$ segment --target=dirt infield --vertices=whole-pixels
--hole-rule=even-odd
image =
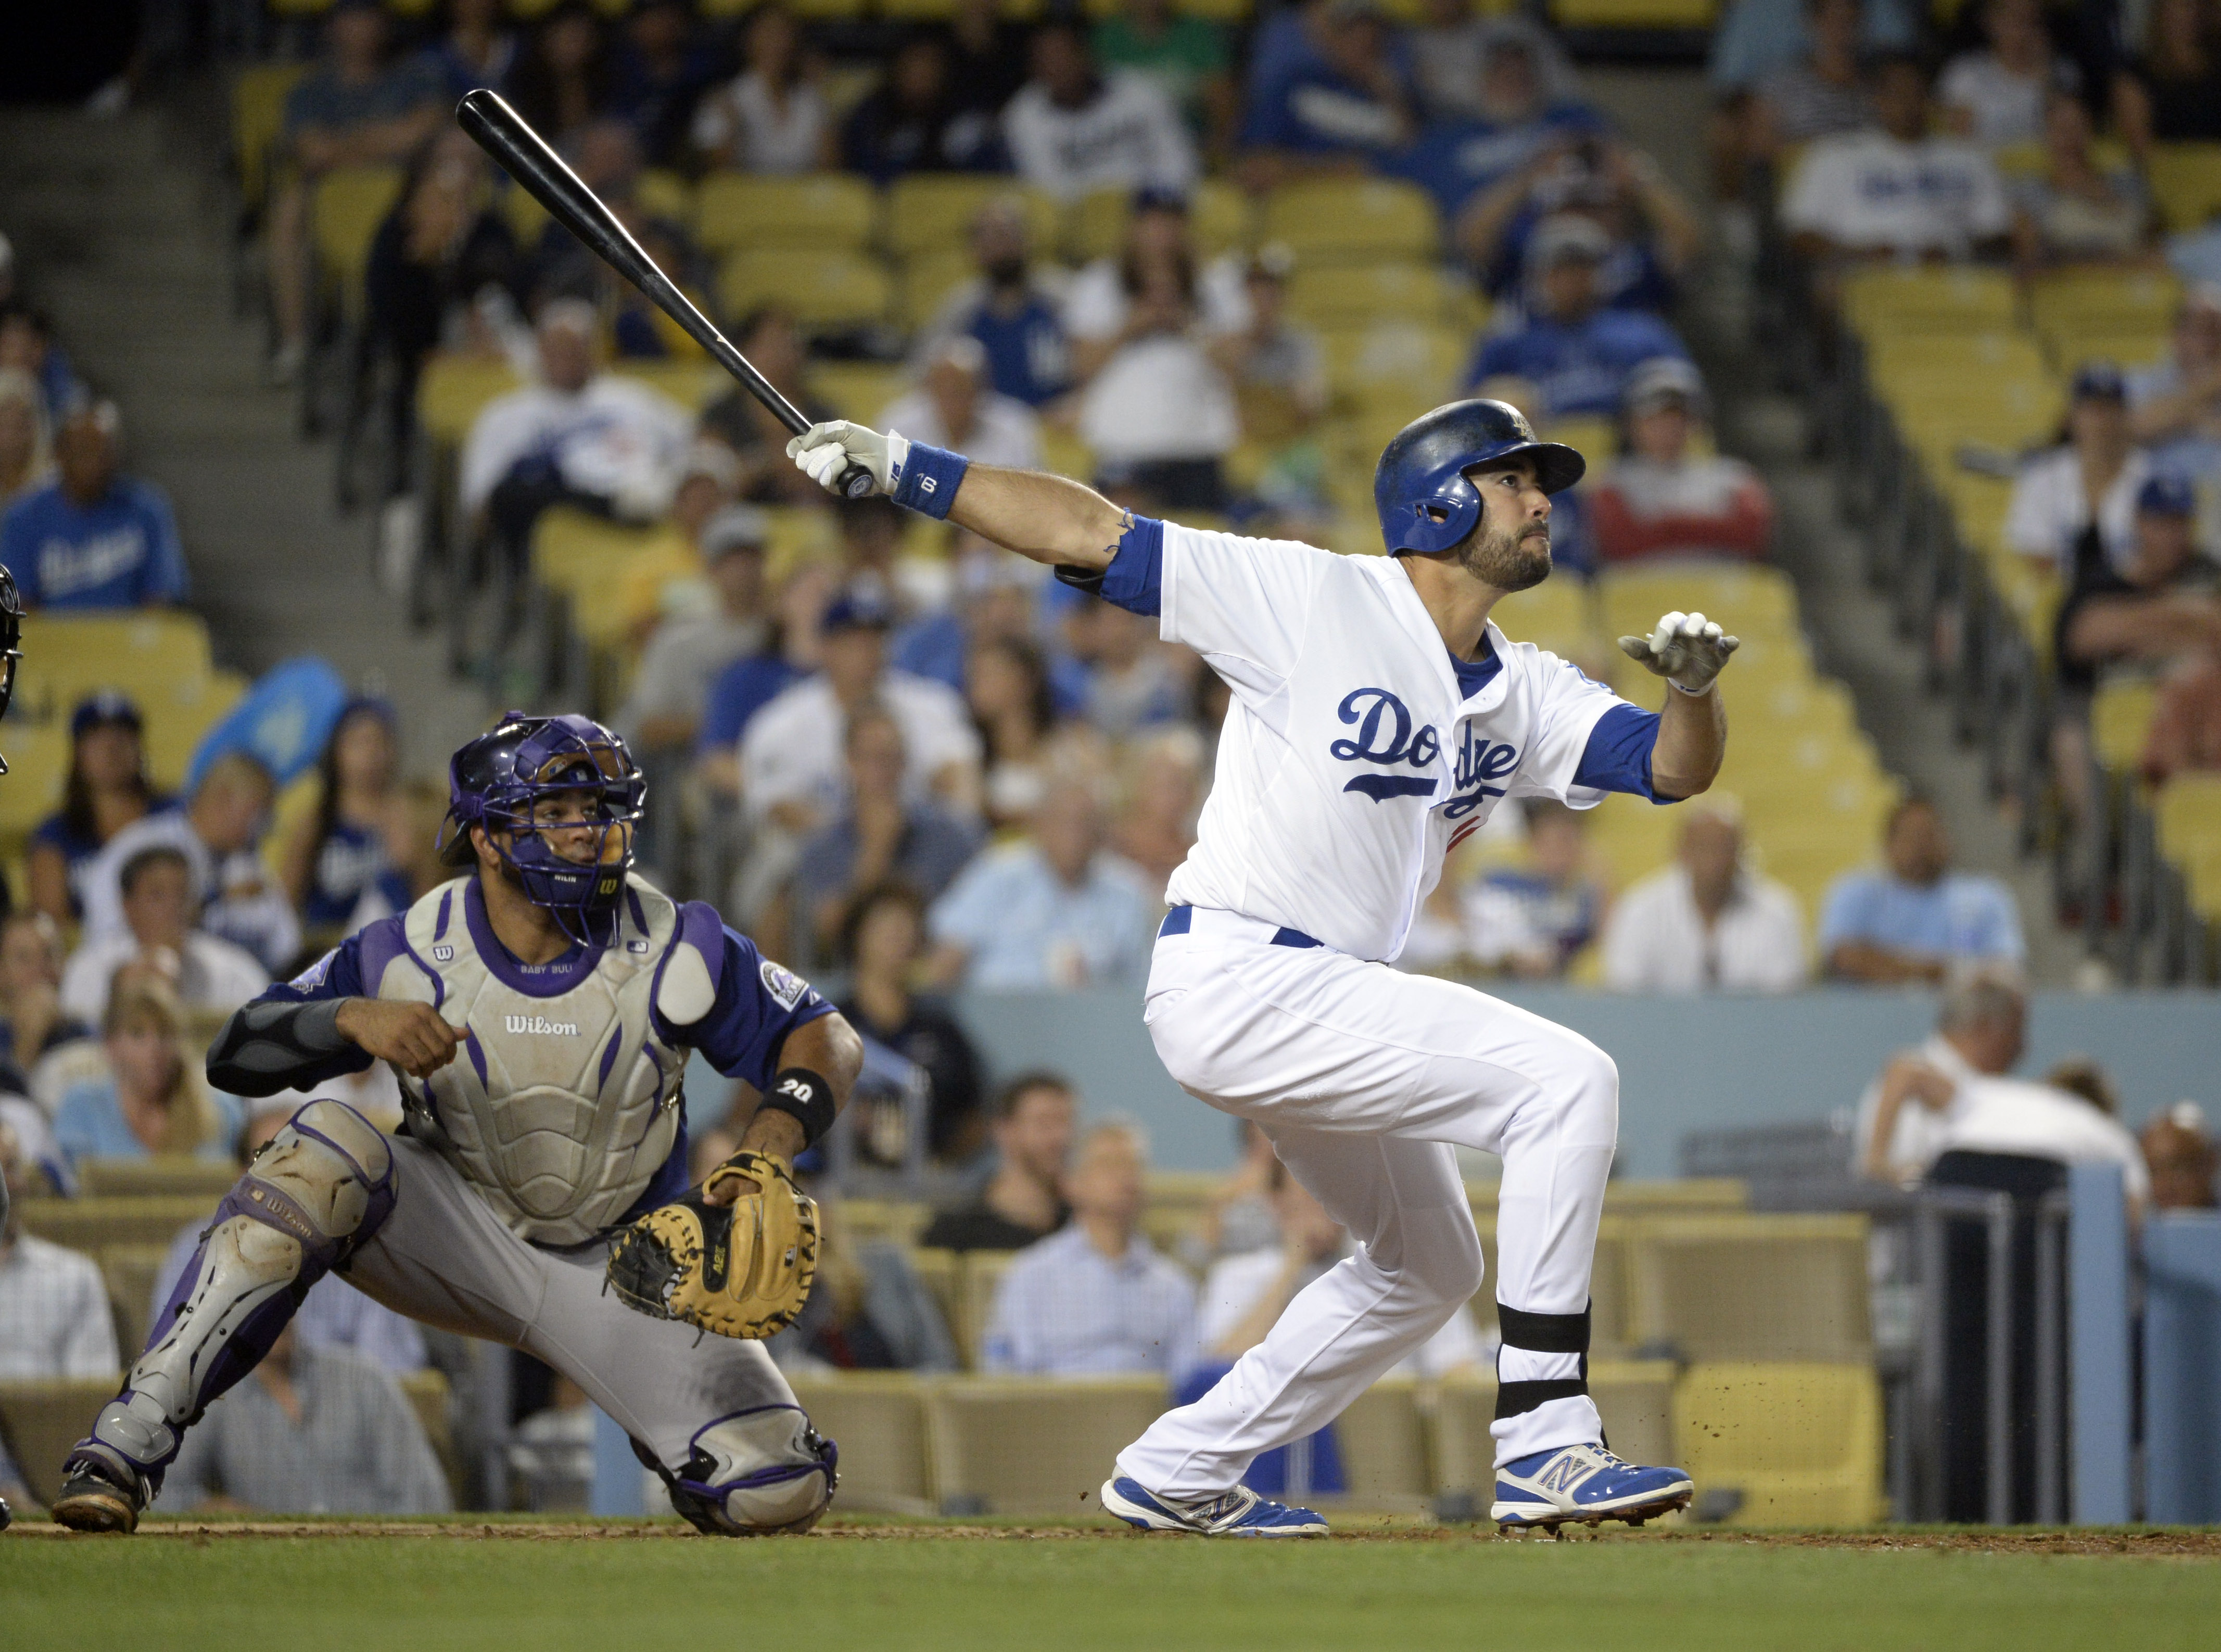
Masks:
[[[1564,1542],[1655,1546],[1701,1544],[1793,1549],[1831,1549],[2026,1555],[2109,1555],[2221,1561],[2221,1530],[2209,1529],[2130,1528],[2003,1530],[1913,1528],[1802,1532],[1685,1528],[1652,1531],[1568,1530]],[[350,1519],[258,1520],[241,1519],[150,1520],[141,1529],[137,1541],[192,1545],[256,1539],[441,1539],[461,1542],[651,1542],[697,1538],[692,1530],[672,1520],[428,1519],[382,1521]],[[954,1539],[977,1542],[1128,1542],[1167,1540],[1100,1521],[1030,1523],[998,1519],[938,1520],[848,1515],[827,1520],[812,1539],[848,1542]],[[1550,1544],[1548,1536],[1504,1537],[1486,1524],[1446,1526],[1411,1517],[1344,1517],[1329,1542],[1406,1545]],[[94,1542],[34,1518],[21,1520],[0,1541]]]

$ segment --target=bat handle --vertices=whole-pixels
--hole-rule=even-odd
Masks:
[[[869,470],[860,465],[851,463],[845,468],[835,485],[840,496],[848,499],[860,499],[870,496],[875,485],[874,479]]]

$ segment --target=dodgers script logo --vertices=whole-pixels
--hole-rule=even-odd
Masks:
[[[1414,737],[1412,715],[1398,697],[1386,689],[1368,687],[1354,691],[1342,701],[1336,712],[1342,723],[1357,725],[1356,739],[1336,739],[1329,744],[1329,754],[1340,760],[1408,765],[1414,769],[1427,768],[1440,756],[1440,742],[1432,724],[1420,727]],[[1354,776],[1342,789],[1381,801],[1401,797],[1432,797],[1438,783],[1435,778],[1373,773]]]
[[[1520,754],[1516,747],[1505,742],[1491,743],[1485,736],[1476,736],[1469,723],[1461,733],[1459,747],[1453,763],[1453,799],[1442,810],[1445,819],[1455,820],[1476,809],[1484,798],[1505,797],[1507,787],[1486,783],[1506,779],[1517,767]],[[1469,796],[1465,794],[1468,787],[1473,788]]]

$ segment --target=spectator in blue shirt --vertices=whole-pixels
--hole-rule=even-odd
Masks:
[[[152,966],[134,963],[118,970],[102,1025],[108,1076],[84,1080],[65,1091],[56,1110],[53,1135],[72,1168],[87,1159],[187,1155],[219,1160],[230,1158],[244,1112],[236,1098],[210,1090],[203,1079],[198,1054],[188,1055],[185,1045],[186,1019],[176,995]]]
[[[1018,1254],[998,1284],[980,1349],[982,1368],[992,1373],[1077,1377],[1143,1373],[1177,1381],[1200,1357],[1194,1286],[1180,1267],[1154,1251],[1138,1227],[1145,1194],[1145,1157],[1140,1139],[1129,1126],[1101,1124],[1082,1136],[1064,1184],[1073,1217],[1063,1229]]]
[[[970,226],[970,250],[979,273],[960,285],[947,297],[921,340],[918,361],[927,362],[950,336],[967,335],[977,340],[985,350],[988,381],[993,391],[1037,407],[1067,391],[1073,378],[1070,346],[1063,327],[1060,294],[1032,269],[1028,222],[1021,203],[1004,197],[984,204]]]
[[[1395,51],[1388,24],[1373,0],[1311,0],[1301,13],[1301,50],[1259,58],[1249,80],[1247,117],[1240,135],[1242,181],[1254,191],[1303,174],[1354,171],[1409,144],[1417,134],[1412,91]]]
[[[1934,803],[1916,794],[1909,796],[1892,812],[1885,832],[1883,868],[1844,875],[1829,892],[1821,923],[1820,949],[1827,968],[1836,979],[1872,984],[1942,983],[1954,967],[1985,962],[2022,963],[2026,954],[2017,908],[2011,892],[1995,879],[1950,871],[1954,846]]]
[[[1590,218],[1566,212],[1544,222],[1530,239],[1528,285],[1531,312],[1522,326],[1484,339],[1465,378],[1467,390],[1511,400],[1539,422],[1570,416],[1614,417],[1620,408],[1627,378],[1641,362],[1661,356],[1686,358],[1686,348],[1667,323],[1646,312],[1603,308],[1600,272],[1613,247],[1610,236]]]
[[[83,610],[122,609],[175,604],[186,595],[188,574],[169,500],[158,485],[117,473],[119,418],[112,403],[100,402],[81,409],[65,422],[56,441],[57,478],[17,500],[0,520],[0,560],[14,575],[28,607]]]
[[[1702,249],[1706,234],[1702,221],[1649,156],[1608,136],[1591,132],[1571,136],[1561,133],[1526,165],[1474,197],[1455,221],[1452,234],[1455,247],[1498,300],[1515,296],[1535,234],[1560,212],[1574,212],[1598,223],[1612,242],[1597,276],[1604,306],[1664,311],[1673,301],[1675,280]]]
[[[1104,827],[1100,804],[1091,788],[1074,781],[1048,793],[1035,811],[1029,839],[984,853],[931,908],[928,924],[936,948],[931,967],[937,979],[984,991],[1012,992],[1073,989],[1112,984],[1139,984],[1147,969],[1159,906],[1136,868],[1104,849]]]
[[[157,792],[147,776],[141,713],[130,698],[111,690],[91,694],[77,705],[71,719],[72,760],[62,792],[61,807],[34,828],[27,850],[26,875],[31,905],[63,927],[75,923],[83,912],[82,875],[111,837],[148,814],[171,806],[175,800]]]
[[[1434,195],[1446,223],[1454,222],[1472,197],[1525,166],[1547,149],[1584,134],[1598,135],[1606,130],[1602,116],[1580,98],[1556,90],[1551,64],[1538,59],[1538,44],[1508,19],[1490,19],[1491,31],[1484,38],[1472,114],[1434,123],[1415,143],[1387,162],[1385,169],[1411,179]]]

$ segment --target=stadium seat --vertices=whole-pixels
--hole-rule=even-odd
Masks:
[[[5,784],[0,784],[0,855],[12,861],[20,854],[31,833],[50,815],[61,806],[72,752],[66,719],[34,723],[16,716],[0,727],[0,748],[9,767]]]
[[[1883,1517],[1881,1399],[1878,1378],[1870,1363],[1775,1362],[1700,1362],[1687,1368],[1674,1388],[1674,1458],[1693,1478],[1701,1496],[1740,1493],[1740,1505],[1728,1517],[1730,1524],[1748,1526],[1859,1525]]]
[[[860,361],[838,361],[813,364],[809,372],[809,383],[813,392],[838,415],[875,423],[883,410],[910,386],[910,375],[904,366]]]
[[[1329,387],[1337,397],[1361,406],[1399,411],[1408,419],[1452,397],[1469,353],[1466,335],[1443,326],[1388,317],[1322,332]]]
[[[454,1437],[449,1381],[443,1371],[429,1367],[398,1375],[396,1383],[409,1403],[448,1482],[452,1499],[457,1508],[464,1505],[467,1484]]]
[[[1302,270],[1320,263],[1352,264],[1423,262],[1435,257],[1441,247],[1438,216],[1432,198],[1412,184],[1381,179],[1322,178],[1282,185],[1265,198],[1260,222],[1260,240],[1288,246]]]
[[[480,410],[497,397],[520,387],[522,382],[507,360],[439,352],[429,359],[419,379],[416,412],[420,429],[435,447],[460,447]]]
[[[893,285],[882,264],[854,253],[768,249],[737,253],[725,261],[719,274],[718,297],[728,315],[737,316],[762,303],[776,303],[788,310],[805,329],[885,321],[892,309]]]
[[[1693,32],[1711,29],[1717,20],[1719,0],[1549,0],[1548,15],[1557,28],[1569,30],[1636,32]]]
[[[1248,246],[1252,235],[1252,211],[1248,197],[1235,186],[1221,180],[1203,180],[1195,186],[1189,203],[1191,235],[1198,252],[1208,259]],[[1129,213],[1131,191],[1121,187],[1094,191],[1082,197],[1069,210],[1063,243],[1075,264],[1117,255],[1122,245]]]
[[[1417,1513],[1427,1508],[1433,1483],[1418,1383],[1411,1380],[1391,1378],[1380,1381],[1354,1400],[1334,1424],[1344,1474],[1345,1492],[1335,1502],[1346,1508]]]
[[[1417,263],[1381,263],[1343,267],[1299,264],[1288,283],[1288,308],[1296,317],[1322,329],[1347,328],[1382,317],[1397,317],[1434,326],[1450,321],[1454,297],[1448,282],[1436,266]],[[1398,429],[1413,415],[1408,411],[1397,422]]]
[[[2069,377],[2085,363],[2095,361],[2111,362],[2127,371],[2145,368],[2163,363],[2170,354],[2171,336],[2166,329],[2130,328],[2119,330],[2106,329],[2076,329],[2051,337],[2048,341],[2053,349],[2055,363],[2061,373]]]
[[[148,770],[160,788],[173,791],[183,785],[191,757],[202,737],[243,698],[251,685],[241,673],[219,669],[201,682],[175,685],[168,692],[148,697],[141,705],[145,716],[144,746]]]
[[[2149,681],[2129,679],[2102,684],[2093,698],[2090,717],[2093,749],[2100,764],[2115,774],[2133,774],[2137,770],[2148,735],[2156,701],[2156,686]]]
[[[905,260],[900,268],[898,322],[914,334],[932,323],[954,291],[978,273],[969,252],[959,247],[922,252]]]
[[[957,1345],[959,1356],[968,1370],[977,1366],[973,1352],[960,1333],[963,1254],[938,1248],[917,1248],[905,1254],[921,1283],[933,1297]]]
[[[1120,1450],[1139,1436],[1167,1406],[1167,1385],[1154,1376],[1040,1382],[1017,1379],[966,1378],[935,1384],[927,1391],[926,1404],[936,1482],[944,1511],[1000,1514],[1080,1514],[1098,1509],[1097,1493]]]
[[[232,82],[231,102],[233,162],[243,199],[249,207],[259,207],[266,197],[276,148],[283,135],[285,103],[293,87],[306,72],[307,65],[299,63],[257,64],[241,70]]]
[[[668,577],[680,578],[700,570],[699,554],[669,524],[647,527],[627,525],[567,506],[546,510],[535,525],[530,552],[535,579],[570,603],[570,628],[591,649],[613,648],[655,616],[659,586],[651,578],[635,578],[643,570],[660,569]],[[622,591],[630,600],[611,601],[609,593]]]
[[[635,197],[638,206],[648,215],[685,228],[691,226],[695,219],[694,187],[683,175],[665,169],[645,169],[636,179]],[[535,197],[518,185],[505,188],[499,202],[519,246],[529,251],[537,244],[551,218]]]
[[[860,178],[839,173],[790,178],[764,177],[734,172],[718,172],[704,178],[695,195],[693,226],[696,239],[705,251],[714,255],[760,247],[789,247],[826,252],[862,250],[871,240],[878,203],[869,185]]]
[[[121,1357],[127,1367],[145,1346],[153,1317],[152,1293],[170,1248],[166,1245],[124,1244],[103,1246],[97,1258],[110,1303]],[[203,1221],[214,1211],[214,1199],[203,1211]]]
[[[2178,232],[2201,228],[2221,208],[2221,142],[2170,142],[2153,145],[2146,168],[2152,196],[2169,228]]]
[[[2154,802],[2161,853],[2180,867],[2189,883],[2192,907],[2209,921],[2221,922],[2221,774],[2185,773],[2174,776],[2156,793]]]
[[[1600,623],[1606,635],[1649,635],[1661,616],[1669,611],[1701,611],[1749,642],[1759,636],[1795,632],[1799,610],[1794,585],[1781,570],[1767,566],[1727,562],[1678,562],[1606,567],[1595,581]],[[1736,669],[1747,664],[1738,654]]]
[[[866,10],[865,0],[791,0],[789,9],[798,18],[806,21],[842,22],[861,18]],[[761,0],[701,0],[699,12],[704,18],[714,21],[727,21],[741,18],[757,9]]]
[[[94,1255],[109,1245],[168,1245],[187,1223],[205,1223],[211,1208],[210,1201],[197,1196],[171,1195],[156,1197],[131,1196],[26,1200],[16,1207],[27,1231],[66,1248]]]
[[[207,624],[198,615],[178,610],[144,610],[108,614],[34,613],[25,619],[22,644],[26,655],[16,694],[19,705],[28,694],[51,691],[55,697],[54,712],[66,719],[78,696],[95,688],[114,686],[135,693],[170,682],[205,679],[213,667]]]
[[[845,1509],[926,1516],[937,1512],[928,1450],[925,1387],[917,1378],[904,1373],[844,1373],[802,1378],[795,1383],[797,1398],[819,1431],[837,1442],[841,1451],[839,1505]]]
[[[1842,317],[1855,330],[1869,338],[1910,332],[1955,334],[2010,330],[2016,325],[2015,291],[2011,278],[1999,272],[1962,266],[1907,267],[1888,266],[1860,271],[1845,280],[1842,302]]]
[[[315,183],[310,202],[310,235],[321,279],[337,299],[341,314],[350,320],[359,317],[366,299],[363,281],[372,242],[380,223],[399,197],[403,179],[402,169],[395,166],[367,165],[333,168]]]
[[[1499,600],[1490,616],[1512,641],[1530,641],[1562,657],[1584,655],[1602,641],[1592,614],[1588,588],[1573,580],[1555,578]]]
[[[1753,1215],[1650,1218],[1636,1223],[1627,1241],[1632,1342],[1638,1347],[1672,1347],[1684,1359],[1855,1361],[1870,1358],[1873,1341],[1867,1281],[1868,1220],[1861,1215]]]
[[[618,376],[634,379],[654,388],[691,411],[698,412],[733,387],[733,380],[720,368],[704,360],[695,358],[665,360],[628,359],[610,364],[610,372]]]
[[[238,1179],[238,1167],[229,1161],[180,1155],[166,1155],[141,1159],[87,1159],[77,1167],[80,1192],[84,1197],[202,1198],[211,1210]]]
[[[918,173],[900,178],[885,191],[883,237],[887,252],[903,260],[922,253],[963,247],[973,218],[989,200],[1013,197],[1023,203],[1036,256],[1048,254],[1055,247],[1060,213],[1055,203],[1045,195],[1002,177]]]
[[[985,1330],[991,1317],[997,1288],[1017,1252],[976,1250],[961,1254],[956,1317],[949,1322],[967,1369],[979,1369]]]
[[[2002,377],[2043,378],[2051,371],[2036,340],[2021,332],[1987,330],[1959,335],[1930,335],[1874,337],[1868,345],[1867,366],[1870,379],[1879,391],[1904,373],[1927,374],[1968,379],[1979,375],[1983,382]]]
[[[0,1380],[0,1443],[4,1443],[33,1498],[42,1505],[50,1505],[59,1491],[62,1463],[72,1447],[88,1434],[101,1408],[116,1392],[121,1373],[111,1378]]]
[[[2080,338],[2098,334],[2166,335],[2180,299],[2180,282],[2171,272],[2162,270],[2124,272],[2064,272],[2043,278],[2031,285],[2029,300],[2030,325],[2057,357],[2063,357]]]

